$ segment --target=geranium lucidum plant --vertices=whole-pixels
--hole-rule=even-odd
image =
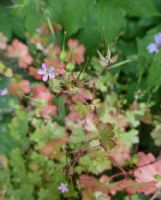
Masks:
[[[48,37],[45,38],[46,44],[43,44],[40,33],[37,38],[31,38],[32,44],[40,48],[32,58],[26,45],[15,39],[8,47],[8,54],[9,58],[18,58],[18,67],[27,69],[23,74],[15,73],[9,84],[9,91],[4,87],[0,92],[0,98],[4,98],[13,95],[20,104],[18,106],[13,100],[9,103],[13,108],[9,111],[13,113],[9,123],[2,130],[9,139],[11,143],[0,158],[0,162],[3,172],[0,176],[1,187],[5,198],[13,198],[17,200],[21,198],[32,199],[36,198],[48,200],[57,199],[114,199],[120,193],[130,200],[133,196],[142,194],[151,196],[156,195],[160,189],[161,165],[160,160],[156,159],[151,153],[147,154],[136,150],[139,144],[139,129],[140,123],[145,122],[146,113],[149,108],[146,104],[135,100],[131,105],[125,104],[113,88],[117,86],[116,77],[108,71],[114,68],[113,64],[117,61],[118,55],[111,56],[111,52],[109,47],[105,57],[98,50],[99,58],[95,57],[97,64],[88,63],[81,65],[85,60],[85,46],[75,39],[69,39],[65,47],[65,43],[62,50],[57,43],[54,47],[49,44]],[[40,61],[37,57],[40,50],[43,54]],[[88,66],[91,66],[93,72],[89,74]],[[99,66],[98,70],[94,70],[96,66],[95,65]],[[61,52],[66,53],[62,56]],[[48,34],[48,30],[44,33]],[[13,48],[17,48],[15,52]],[[38,67],[42,64],[42,68]]]

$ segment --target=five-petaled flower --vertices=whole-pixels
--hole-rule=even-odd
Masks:
[[[149,52],[150,53],[157,53],[161,48],[161,33],[159,33],[154,36],[154,40],[155,42],[154,43],[150,43],[147,47],[147,49]]]
[[[52,66],[48,67],[46,63],[43,63],[42,65],[42,69],[40,69],[36,72],[38,73],[36,74],[43,75],[42,78],[43,81],[47,81],[49,77],[50,78],[52,79],[55,78],[54,69],[56,69]]]
[[[59,187],[58,186],[58,190],[59,190],[63,193],[68,192],[69,191],[67,187],[67,184],[61,183]]]
[[[4,96],[8,94],[8,92],[7,88],[3,88],[5,89],[0,90],[0,96]]]

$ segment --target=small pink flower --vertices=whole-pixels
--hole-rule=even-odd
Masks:
[[[58,186],[58,190],[59,190],[63,193],[68,192],[69,191],[67,187],[67,184],[61,183],[59,187]]]
[[[42,78],[43,81],[47,81],[48,79],[49,78],[54,79],[55,78],[54,69],[56,69],[52,66],[48,67],[46,63],[43,63],[42,65],[42,69],[40,69],[36,72],[38,73],[36,74],[43,75]]]
[[[8,94],[8,92],[7,88],[0,90],[0,96],[4,96]]]

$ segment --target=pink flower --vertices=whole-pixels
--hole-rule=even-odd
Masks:
[[[14,39],[11,45],[8,46],[8,56],[11,58],[18,58],[18,63],[21,68],[27,68],[27,64],[28,65],[32,63],[32,58],[29,53],[28,48],[27,46],[18,40],[16,39]]]
[[[55,45],[54,48],[52,46],[48,46],[47,51],[48,51],[47,60],[46,58],[46,63],[49,65],[51,65],[55,67],[55,75],[57,76],[61,75],[60,76],[64,75],[65,71],[64,68],[65,70],[65,64],[62,63],[60,59],[60,55],[61,51],[60,47],[57,45]]]
[[[0,90],[0,96],[4,96],[8,94],[8,92],[7,88],[3,88],[5,89]]]
[[[42,78],[43,81],[47,81],[49,77],[50,78],[52,79],[55,78],[54,69],[56,69],[52,66],[48,67],[46,63],[43,63],[42,65],[42,69],[40,69],[36,72],[38,73],[36,74],[43,75]]]
[[[69,191],[66,184],[62,183],[61,184],[58,188],[58,190],[59,190],[63,193],[64,193]]]

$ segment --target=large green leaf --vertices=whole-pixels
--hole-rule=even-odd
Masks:
[[[27,0],[29,1],[23,0],[16,0],[15,3],[14,7],[13,5],[13,10],[14,14],[23,19],[25,27],[29,33],[33,34],[36,30],[41,24],[42,20],[44,20],[45,22],[44,16],[46,11],[46,7],[44,1],[40,0],[41,1],[35,1]],[[46,16],[47,18],[47,15]]]
[[[35,131],[31,134],[30,139],[31,141],[35,143],[35,149],[39,149],[41,148],[49,142],[54,139],[56,139],[60,138],[64,135],[65,131],[63,127],[59,126],[55,121],[54,123],[50,120],[46,123],[41,120],[37,119],[34,119],[33,122],[33,126],[35,127]]]
[[[9,132],[9,128],[8,130],[7,125],[4,121],[0,121],[0,154],[3,154],[8,155],[13,148],[17,146],[17,142],[12,138]]]
[[[98,48],[98,43],[100,42],[101,38],[100,32],[98,28],[98,22],[96,13],[97,11],[97,4],[95,3],[92,4],[94,5],[91,5],[89,9],[90,9],[88,15],[87,14],[87,19],[84,25],[83,29],[80,30],[78,34],[78,39],[83,43],[84,43],[87,49],[87,50],[86,54],[91,55],[92,53],[96,53],[96,49]],[[92,38],[91,36],[92,33]]]
[[[134,0],[136,1],[132,0],[126,0],[118,2],[118,3],[122,5],[125,10],[127,11],[130,16],[136,16],[147,17],[160,16],[161,14],[156,8],[154,4],[154,1],[150,0]]]
[[[12,187],[12,191],[7,191],[8,195],[8,196],[12,196],[12,199],[21,200],[21,199],[28,200],[28,199],[33,200],[34,198],[33,193],[36,182],[37,184],[41,180],[38,174],[29,172],[27,170],[26,163],[24,158],[19,148],[16,148],[12,150],[10,155],[9,164],[12,170],[9,172],[11,172],[12,182],[11,181]],[[17,186],[18,184],[18,188]]]
[[[157,87],[161,86],[161,75],[160,77],[161,71],[161,52],[160,52],[155,55],[154,56],[152,63],[149,68],[149,70],[147,80],[147,87],[154,87],[158,86]]]
[[[13,33],[20,37],[24,38],[24,26],[23,22],[19,17],[14,15],[8,7],[8,9],[2,6],[0,6],[0,32],[3,32],[10,40],[12,36],[13,34]]]
[[[106,45],[114,39],[119,33],[120,29],[124,22],[124,17],[125,13],[122,8],[117,5],[119,4],[114,1],[106,0],[107,1],[101,0],[100,0],[97,5],[97,12],[98,26],[98,30],[100,33],[102,37],[106,42]]]
[[[107,154],[101,149],[97,149],[93,150],[89,150],[86,155],[81,156],[79,162],[79,166],[75,168],[78,173],[83,172],[89,172],[93,173],[97,175],[105,170],[111,169],[111,163],[107,156]]]
[[[84,1],[76,0],[62,0],[62,10],[61,15],[62,23],[66,32],[67,32],[67,35],[70,36],[75,33],[79,30],[83,28],[85,23],[87,19],[87,15],[89,11],[90,6],[95,3],[95,0],[88,0]],[[87,26],[86,28],[88,28]]]
[[[10,18],[6,9],[4,8],[6,7],[0,6],[0,32],[2,32],[9,38],[11,38],[12,34],[12,29],[10,23]]]
[[[21,107],[18,107],[16,111],[16,115],[12,120],[12,122],[8,125],[10,132],[10,134],[13,138],[20,146],[25,147],[28,143],[29,139],[27,137],[28,128],[29,122],[28,113],[24,111],[23,111]]]

